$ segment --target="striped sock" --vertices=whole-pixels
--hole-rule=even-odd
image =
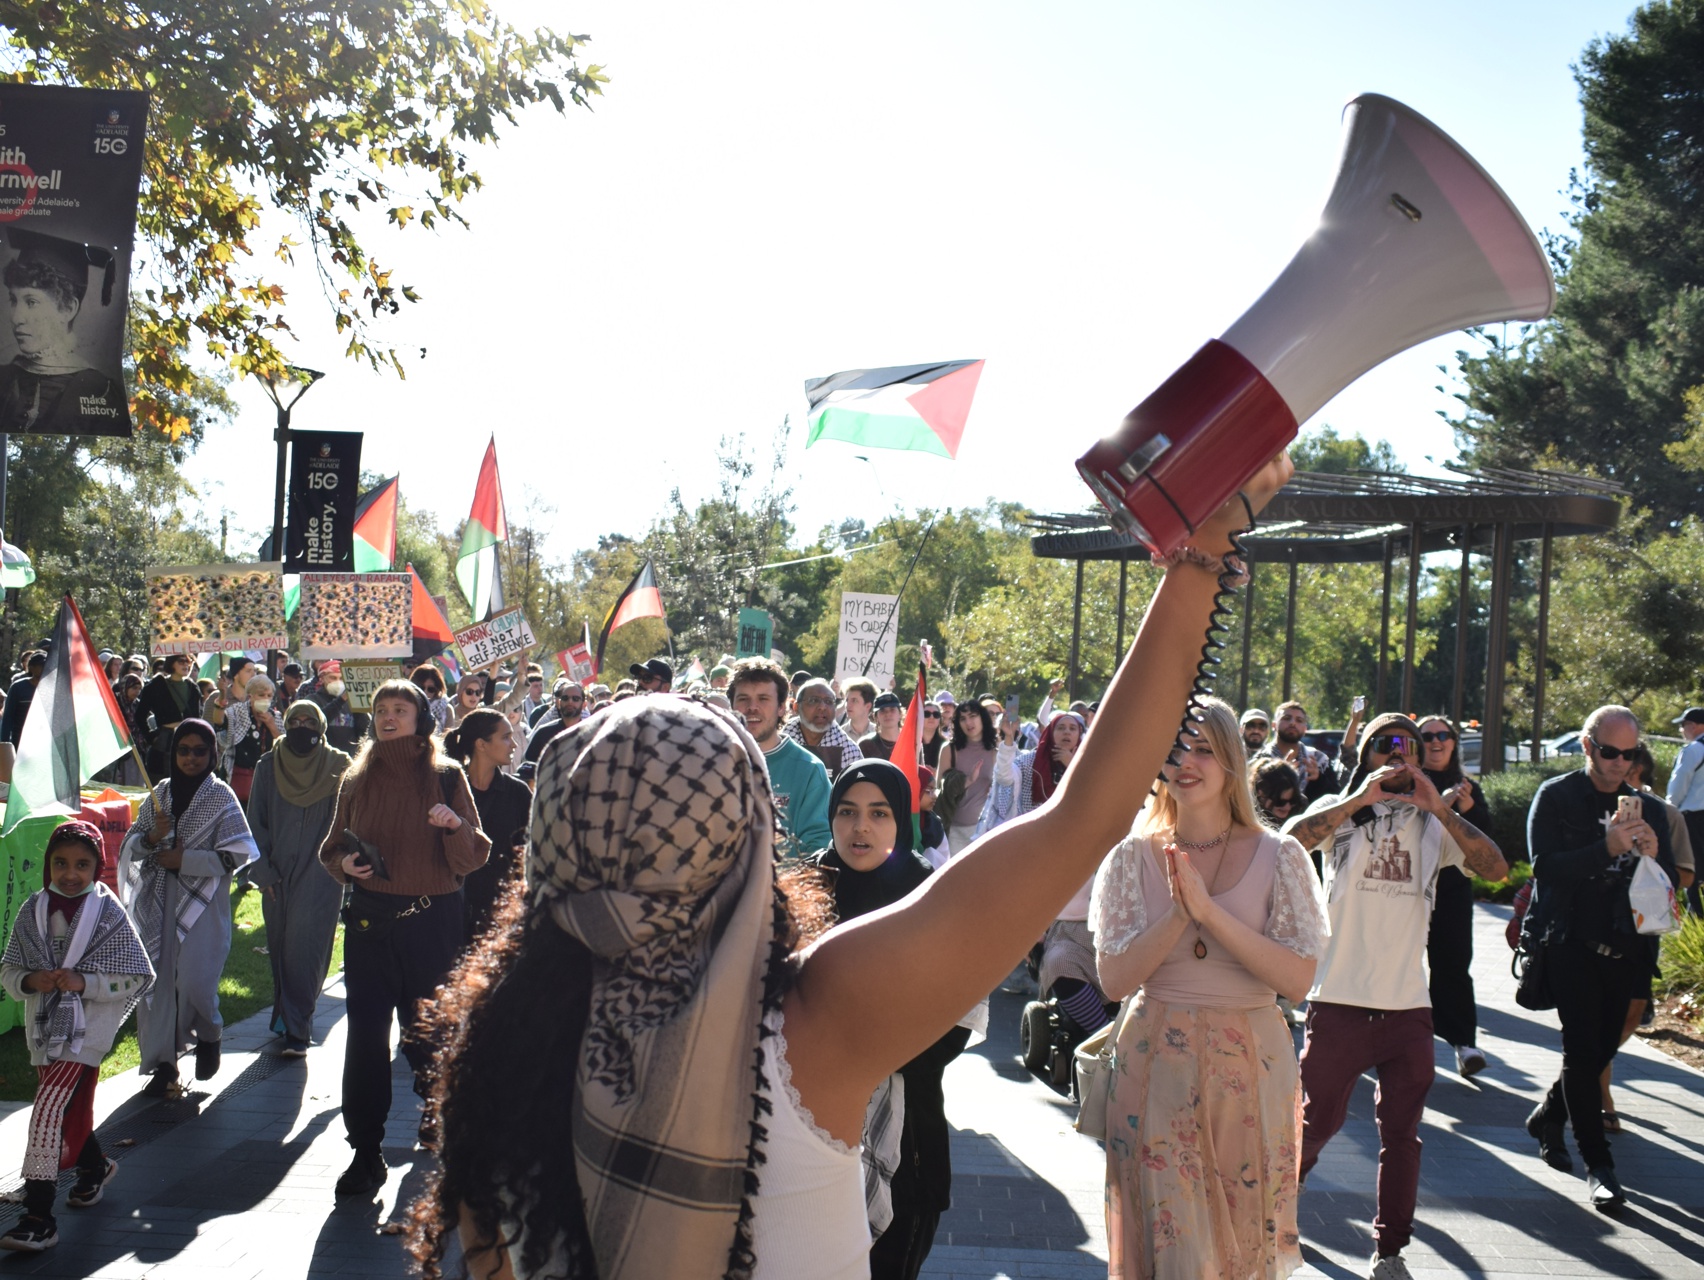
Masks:
[[[1076,989],[1066,994],[1064,990],[1066,982],[1055,983],[1055,990],[1061,992],[1058,1003],[1061,1010],[1078,1027],[1085,1032],[1091,1033],[1099,1029],[1109,1021],[1099,992],[1090,984],[1081,982],[1075,984]]]

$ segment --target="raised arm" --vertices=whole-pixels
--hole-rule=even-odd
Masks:
[[[1189,696],[1218,580],[1218,573],[1184,562],[1167,573],[1102,704],[1102,733],[1089,733],[1049,803],[996,829],[901,903],[832,931],[809,952],[785,1010],[794,1082],[830,1132],[854,1134],[874,1083],[929,1045],[1000,982],[1128,830],[1171,748]],[[1193,539],[1195,546],[1216,556],[1230,549],[1230,535],[1247,521],[1242,502],[1233,499]],[[1289,478],[1290,463],[1280,455],[1246,487],[1257,510]]]

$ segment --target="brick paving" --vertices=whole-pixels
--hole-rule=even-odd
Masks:
[[[102,1134],[122,1166],[101,1205],[81,1212],[59,1208],[61,1245],[41,1255],[0,1255],[0,1274],[103,1280],[235,1280],[333,1274],[399,1278],[410,1274],[397,1239],[380,1231],[423,1185],[427,1159],[412,1149],[415,1106],[400,1060],[387,1156],[392,1178],[372,1204],[336,1206],[331,1187],[349,1158],[338,1111],[343,1031],[341,989],[334,982],[320,1008],[325,1040],[304,1062],[276,1058],[263,1014],[227,1031],[224,1068],[184,1100],[156,1104],[138,1097],[136,1076],[103,1082],[97,1102]],[[1415,1240],[1405,1255],[1418,1280],[1447,1276],[1704,1277],[1704,1077],[1635,1041],[1618,1060],[1617,1102],[1627,1126],[1614,1148],[1632,1203],[1614,1220],[1585,1207],[1583,1177],[1558,1174],[1541,1164],[1521,1122],[1559,1064],[1554,1018],[1515,1008],[1501,933],[1506,909],[1481,906],[1477,939],[1483,1046],[1493,1065],[1473,1082],[1460,1080],[1443,1045],[1424,1125],[1423,1180]],[[1080,1280],[1106,1273],[1099,1146],[1070,1130],[1070,1105],[1023,1071],[1016,1060],[1016,1026],[1025,994],[1016,979],[993,998],[992,1038],[957,1061],[947,1075],[948,1112],[954,1127],[955,1197],[923,1275],[933,1280],[1051,1277]],[[1300,1203],[1307,1277],[1355,1278],[1366,1272],[1376,1155],[1371,1082],[1362,1081],[1346,1128],[1327,1149]],[[0,1149],[15,1186],[28,1109],[14,1106],[0,1123]]]

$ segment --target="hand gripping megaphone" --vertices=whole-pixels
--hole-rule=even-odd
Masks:
[[[1543,318],[1555,305],[1555,286],[1545,255],[1531,231],[1493,179],[1456,143],[1420,114],[1385,96],[1365,93],[1346,104],[1340,169],[1318,228],[1264,295],[1218,339],[1210,341],[1076,463],[1079,472],[1111,514],[1112,524],[1162,554],[1175,550],[1264,464],[1295,437],[1301,423],[1368,369],[1412,345],[1453,330],[1502,320]]]

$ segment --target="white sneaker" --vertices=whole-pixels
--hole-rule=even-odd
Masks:
[[[1400,1255],[1381,1258],[1375,1255],[1367,1280],[1412,1280],[1412,1275]]]
[[[1484,1055],[1475,1045],[1456,1046],[1455,1052],[1458,1074],[1465,1078],[1478,1074],[1486,1068],[1487,1061]]]

